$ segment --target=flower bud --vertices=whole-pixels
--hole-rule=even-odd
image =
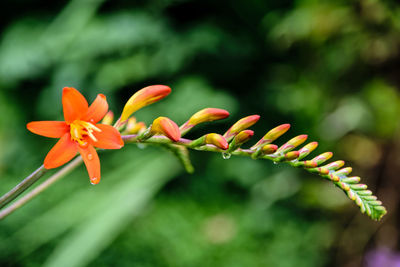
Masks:
[[[363,184],[354,184],[350,185],[351,189],[356,190],[365,190],[367,189],[367,185]],[[372,195],[372,192],[371,193]]]
[[[228,149],[229,146],[225,138],[222,136],[218,134],[214,133],[209,133],[211,134],[207,134],[205,138],[205,143],[208,144],[212,144],[219,148],[224,150]]]
[[[149,86],[142,89],[136,92],[127,102],[125,106],[121,115],[120,121],[123,122],[127,120],[130,116],[132,114],[136,111],[144,107],[160,100],[168,95],[171,91],[170,87],[163,85],[152,85],[154,86]]]
[[[195,126],[200,123],[213,121],[223,119],[229,116],[229,112],[225,110],[216,108],[206,108],[204,109],[199,111],[193,115],[192,116],[189,120],[182,125],[180,127],[181,134],[182,136],[185,134]]]
[[[344,167],[345,162],[341,160],[337,160],[339,161],[332,162],[324,166],[323,167],[333,171],[340,169],[343,165]]]
[[[300,151],[290,151],[292,152],[287,152],[284,156],[286,161],[291,161],[297,159],[300,153],[298,152]]]
[[[196,113],[188,120],[188,124],[192,125],[196,125],[204,122],[208,122],[223,119],[228,117],[229,116],[229,112],[223,109],[213,108],[206,108],[202,110],[201,110]]]
[[[278,148],[278,146],[273,144],[267,144],[263,146],[261,150],[262,152],[262,154],[266,155],[274,153]]]
[[[361,177],[353,176],[355,177],[350,177],[341,179],[341,181],[349,184],[355,184],[359,183],[361,179],[359,178]]]
[[[300,155],[298,159],[300,160],[309,155],[312,151],[316,149],[318,145],[318,142],[313,142],[309,143],[303,147],[299,150]]]
[[[339,187],[345,191],[349,191],[350,190],[350,186],[347,184],[343,182],[338,182]]]
[[[323,167],[319,167],[318,170],[319,168],[319,173],[322,175],[327,175],[331,172],[329,170]]]
[[[340,181],[340,177],[334,173],[329,173],[328,176],[328,178],[334,182],[336,182]]]
[[[252,148],[253,149],[272,142],[288,131],[290,127],[290,124],[283,124],[272,129],[266,134],[265,134],[263,138],[258,141]]]
[[[251,138],[254,134],[254,131],[250,130],[244,130],[238,133],[234,138],[232,142],[234,142],[235,146],[239,146],[244,143],[251,139]]]
[[[126,130],[128,131],[133,128],[136,124],[137,123],[137,119],[136,118],[132,116],[132,117],[129,118],[126,124]]]
[[[351,190],[347,191],[346,192],[349,198],[350,199],[353,201],[357,200],[356,199],[356,194]]]
[[[153,134],[162,134],[166,136],[170,139],[175,142],[179,141],[179,140],[181,136],[179,129],[176,123],[170,119],[166,117],[159,117],[153,121],[150,132]]]
[[[341,169],[335,172],[336,175],[341,176],[346,176],[352,172],[352,168],[351,167],[347,167],[342,169]]]
[[[146,126],[144,122],[136,122],[136,120],[134,117],[130,117],[132,118],[129,118],[126,127],[125,132],[128,134],[137,134],[144,131],[146,128]]]
[[[364,196],[364,198],[363,196],[364,200],[369,201],[376,201],[377,199],[377,197],[372,195],[368,196]]]
[[[260,116],[258,115],[252,115],[241,119],[238,121],[233,125],[231,127],[223,136],[227,141],[233,140],[231,139],[240,132],[250,127],[256,123],[259,120]]]
[[[317,173],[321,175],[327,175],[329,174],[329,170],[323,167],[316,167],[312,168],[309,168],[308,171],[312,173]],[[314,163],[315,165],[315,162]]]
[[[326,152],[322,154],[321,154],[311,160],[315,162],[316,162],[317,166],[330,159],[333,155],[333,153],[331,152]]]
[[[305,168],[314,168],[318,166],[317,162],[311,161],[313,160],[305,160],[307,161],[302,161],[302,164],[303,162]]]
[[[114,115],[112,111],[110,109],[110,112],[109,110],[103,118],[101,123],[103,124],[110,125],[112,124],[114,119]]]
[[[280,147],[277,151],[277,153],[285,153],[291,150],[296,147],[305,142],[308,136],[306,135],[300,135],[291,139],[286,143]]]
[[[233,138],[234,139],[230,142],[228,151],[226,152],[230,152],[234,151],[240,147],[241,145],[250,140],[254,133],[252,130],[243,130]]]

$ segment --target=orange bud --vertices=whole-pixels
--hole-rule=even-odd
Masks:
[[[327,169],[323,167],[319,167],[318,169],[317,167],[317,172],[322,175],[326,175],[329,174],[329,169]]]
[[[254,131],[250,130],[244,130],[240,132],[234,137],[234,141],[236,145],[238,145],[242,144],[246,142],[254,135]]]
[[[331,152],[326,152],[324,153],[323,153],[312,159],[311,161],[316,162],[317,166],[326,161],[330,159],[333,155],[333,153]]]
[[[112,111],[110,109],[110,112],[109,110],[103,118],[101,123],[103,124],[110,125],[112,124],[114,119],[114,115]]]
[[[170,119],[166,117],[158,117],[158,118],[154,120],[152,125],[151,128],[151,133],[156,134],[162,134],[166,136],[173,141],[178,142],[181,136],[179,129],[179,128],[175,122]]]
[[[229,146],[225,138],[222,136],[218,134],[214,133],[211,133],[206,135],[205,142],[207,144],[212,144],[221,149],[225,150],[229,148]]]
[[[129,134],[137,134],[142,131],[146,128],[146,126],[144,122],[138,122],[137,123],[136,118],[132,117],[130,118],[129,118],[126,126],[126,130],[125,131]]]
[[[131,129],[136,125],[137,121],[138,120],[134,117],[130,117],[127,122],[126,127],[126,128],[128,132],[130,128]]]
[[[139,122],[135,124],[134,128],[132,128],[130,133],[135,134],[137,134],[145,130],[146,128],[146,126],[144,122]]]
[[[270,143],[278,138],[289,130],[290,126],[290,124],[283,124],[272,129],[266,134],[265,134],[263,138],[256,143],[252,148],[256,148],[261,146],[261,145]]]
[[[288,131],[290,127],[290,124],[284,124],[279,126],[278,126],[270,130],[263,138],[263,139],[268,140],[274,141],[275,140]]]
[[[238,121],[233,125],[231,127],[223,136],[226,138],[224,139],[230,140],[237,134],[241,131],[246,129],[250,127],[256,123],[259,120],[260,116],[258,115],[252,115],[241,119]]]
[[[303,161],[304,167],[309,168],[314,168],[318,166],[317,162],[315,162],[311,160],[305,160],[307,161]]]
[[[261,150],[262,150],[262,153],[266,155],[274,153],[278,148],[278,146],[273,144],[268,144],[264,146],[263,146]]]
[[[233,138],[233,139],[229,145],[229,149],[228,152],[231,152],[239,148],[241,145],[250,140],[253,135],[254,135],[254,131],[250,130],[244,130],[240,132]]]
[[[313,142],[309,143],[303,147],[299,150],[300,153],[299,160],[305,157],[311,153],[311,152],[317,148],[318,144],[318,142]]]
[[[206,108],[202,110],[201,110],[196,113],[188,120],[188,124],[192,125],[196,125],[204,122],[208,122],[223,119],[228,117],[229,116],[229,112],[223,109],[213,108]]]
[[[337,160],[339,161],[332,162],[322,167],[328,168],[326,169],[332,170],[334,171],[339,169],[344,166],[345,162],[341,160]]]
[[[149,86],[142,89],[136,92],[127,102],[125,106],[121,115],[120,121],[123,122],[127,120],[131,114],[140,109],[148,105],[158,101],[167,96],[171,91],[170,87],[163,85],[152,85],[154,86]]]
[[[308,136],[306,135],[300,135],[291,139],[286,143],[279,148],[277,152],[279,153],[280,152],[284,153],[296,147],[305,142]]]
[[[300,135],[293,138],[287,142],[289,144],[294,146],[295,147],[296,147],[305,142],[308,137],[308,136],[304,134],[305,135]]]
[[[298,151],[292,151],[285,154],[285,159],[288,161],[290,161],[298,158],[300,154]]]

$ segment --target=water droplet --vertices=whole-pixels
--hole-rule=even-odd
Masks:
[[[92,154],[88,154],[87,158],[88,156],[88,160],[93,160],[93,155]],[[94,178],[93,177],[93,179],[94,179]]]
[[[100,179],[96,177],[92,177],[91,179],[90,177],[90,183],[93,185],[95,185],[99,183]]]
[[[224,153],[226,152],[222,153],[223,160],[224,159],[230,159],[231,155],[230,153]]]
[[[138,143],[137,145],[139,149],[143,149],[146,148],[146,145],[141,143]]]
[[[80,147],[85,148],[89,147],[88,146],[88,142],[84,141],[78,145],[80,145]]]

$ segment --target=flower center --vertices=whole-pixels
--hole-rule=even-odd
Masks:
[[[96,142],[98,140],[97,139],[93,134],[94,131],[99,132],[101,132],[101,130],[93,124],[88,122],[79,120],[76,120],[70,124],[70,130],[71,140],[79,143],[79,145],[83,146],[87,145],[87,142],[83,139],[87,136],[89,136],[92,140]]]

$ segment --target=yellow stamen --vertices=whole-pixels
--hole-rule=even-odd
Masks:
[[[88,143],[83,139],[87,136],[96,142],[98,140],[97,139],[93,134],[94,131],[99,132],[101,132],[101,130],[93,124],[88,122],[79,120],[75,120],[74,122],[70,124],[70,130],[71,140],[74,141],[78,142],[81,146],[85,145]]]

